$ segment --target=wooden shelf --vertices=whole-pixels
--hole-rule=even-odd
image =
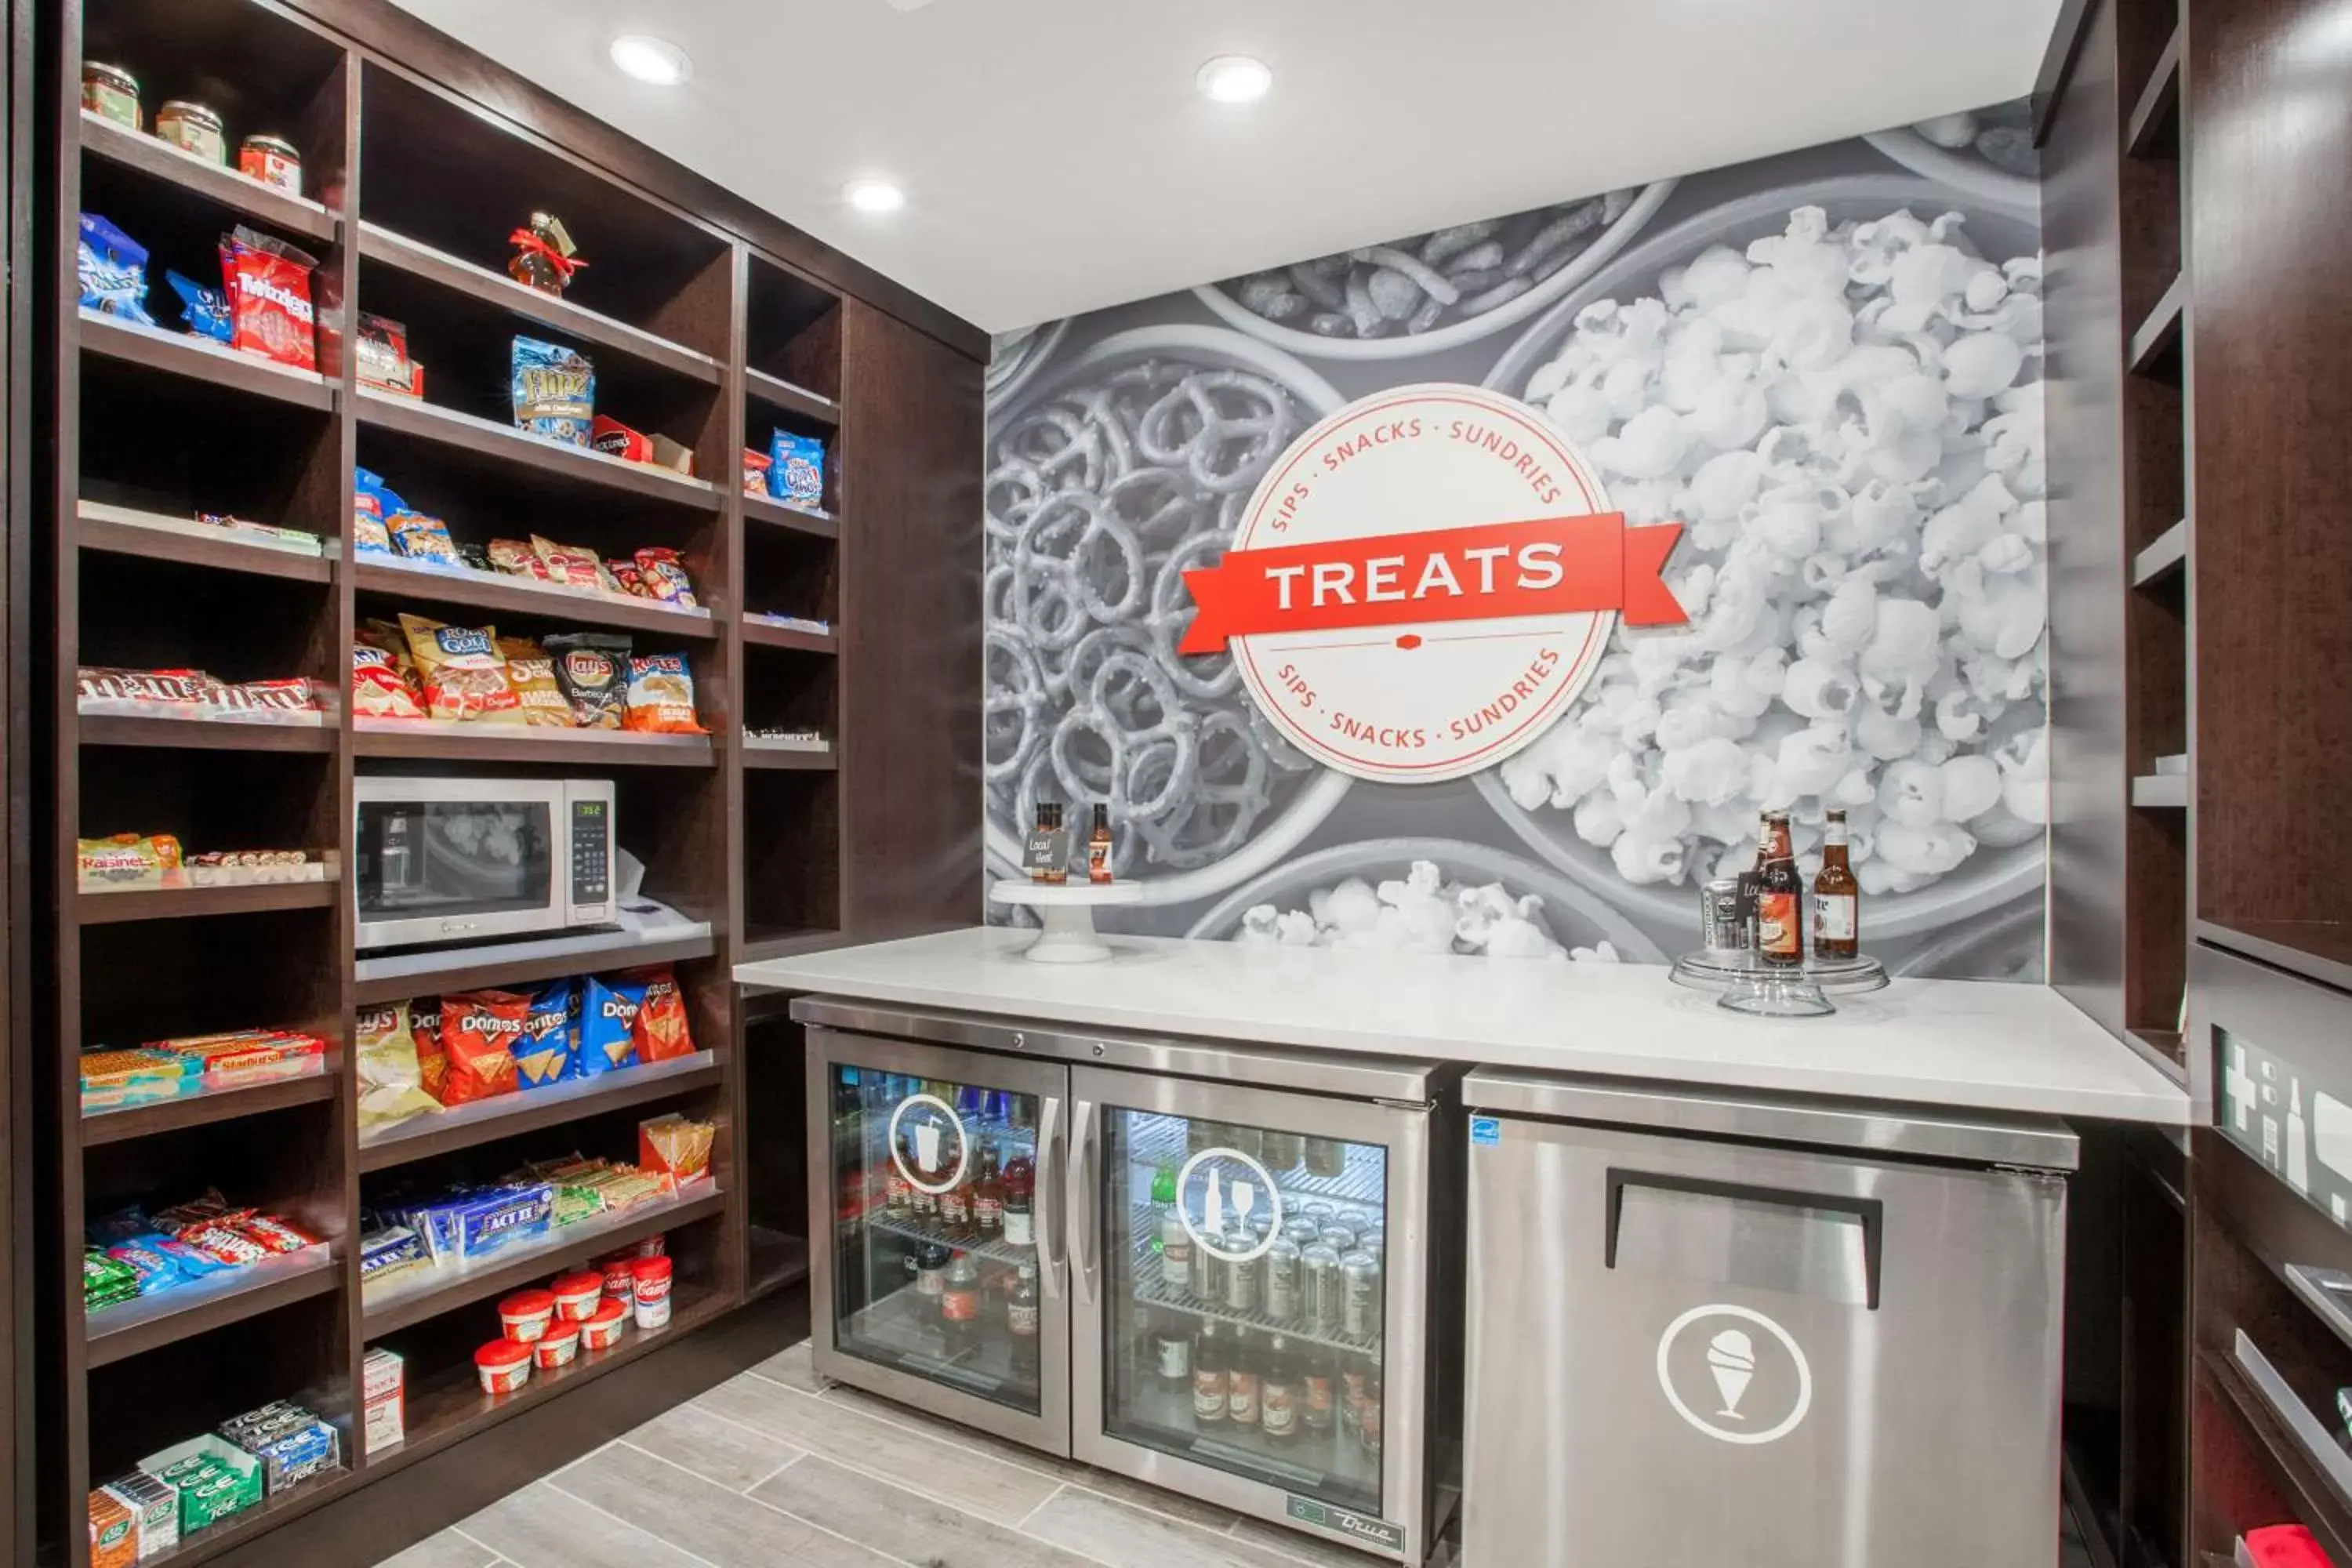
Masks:
[[[361,387],[354,405],[362,426],[390,431],[537,472],[561,476],[567,480],[707,512],[718,510],[720,498],[710,483],[646,464],[633,463],[583,447],[541,439],[514,427],[420,400]]]
[[[747,963],[824,951],[854,940],[836,931],[809,929],[766,931],[755,930],[747,932],[737,949],[737,963]]]
[[[159,1296],[143,1298],[87,1317],[85,1363],[94,1369],[243,1320],[335,1290],[342,1273],[324,1245],[298,1257],[257,1264],[222,1278],[218,1285],[188,1285]],[[137,1317],[121,1315],[140,1308]],[[184,1305],[173,1301],[184,1295]]]
[[[379,263],[484,302],[566,336],[629,356],[645,364],[709,385],[719,384],[722,371],[716,359],[604,315],[520,284],[506,275],[451,255],[367,221],[360,225],[360,250],[362,261]]]
[[[141,1560],[141,1568],[192,1568],[250,1542],[257,1536],[338,1497],[355,1483],[355,1472],[347,1465],[321,1473],[211,1526],[182,1538],[180,1545]]]
[[[83,1114],[80,1123],[80,1142],[85,1149],[185,1128],[254,1116],[299,1105],[320,1102],[336,1098],[341,1084],[338,1073],[323,1070],[299,1078],[179,1097],[121,1110]]]
[[[2124,149],[2127,157],[2178,158],[2179,144],[2179,111],[2183,28],[2177,23],[2128,119]]]
[[[680,1228],[721,1212],[726,1194],[713,1190],[684,1201],[666,1200],[643,1205],[616,1215],[584,1221],[551,1232],[543,1242],[511,1244],[472,1268],[445,1266],[394,1279],[362,1307],[365,1336],[372,1340],[464,1306],[544,1279],[593,1257],[619,1249],[651,1236]]]
[[[830,513],[812,512],[787,506],[772,499],[746,494],[742,500],[744,519],[748,521],[796,531],[826,540],[837,539],[839,531],[838,518]]]
[[[745,368],[745,393],[751,401],[836,428],[840,418],[839,404],[785,379],[772,375],[754,368]]]
[[[741,621],[741,635],[746,644],[829,656],[838,655],[839,640],[835,635],[813,633],[768,624],[747,617]]]
[[[2300,1521],[2314,1531],[2332,1559],[2340,1559],[2352,1546],[2352,1525],[2344,1504],[2337,1500],[2326,1482],[2269,1410],[2245,1377],[2227,1358],[2201,1346],[2194,1352],[2194,1366],[2214,1384]]]
[[[513,988],[553,979],[708,958],[717,951],[715,938],[709,935],[644,942],[593,951],[502,959],[480,956],[478,949],[456,950],[446,953],[447,966],[356,981],[353,1005],[365,1006],[436,993],[464,992],[491,987]]]
[[[255,752],[327,752],[335,750],[339,733],[333,727],[83,714],[76,720],[79,742],[82,746],[144,747]]]
[[[772,771],[837,772],[840,766],[837,750],[822,752],[803,751],[785,748],[765,748],[748,742],[739,748],[743,766],[748,769]]]
[[[337,903],[342,886],[338,880],[77,893],[78,921],[84,926],[146,921],[328,908]]]
[[[2127,369],[2131,374],[2176,381],[2180,378],[2177,363],[2167,357],[2179,346],[2188,295],[2188,279],[2185,272],[2175,277],[2159,300],[2130,338]],[[2173,368],[2170,376],[2162,374],[2168,363]]]
[[[496,763],[539,763],[584,766],[637,765],[642,766],[712,767],[716,756],[709,737],[438,721],[360,719],[356,722],[355,754],[364,758],[420,758]]]
[[[2134,587],[2147,587],[2177,576],[2185,563],[2188,545],[2188,529],[2185,518],[2171,524],[2151,543],[2133,557],[2132,582]]]
[[[331,582],[335,562],[325,555],[307,554],[250,542],[226,530],[191,522],[190,527],[205,530],[213,537],[131,523],[110,518],[83,515],[75,521],[75,539],[79,549],[256,575],[320,584]]]
[[[323,412],[333,410],[336,391],[318,374],[286,366],[262,357],[156,327],[145,327],[86,309],[79,311],[79,342],[86,352],[225,389],[292,404]]]
[[[423,1113],[360,1138],[359,1170],[370,1173],[549,1127],[701,1089],[720,1082],[722,1073],[716,1053],[707,1050],[690,1056],[534,1090],[525,1090],[436,1113]]]
[[[85,110],[79,115],[81,149],[113,163],[180,187],[275,229],[332,246],[340,233],[340,220],[318,202],[290,195],[249,177],[236,169],[211,163],[150,134],[134,131]]]
[[[719,625],[714,616],[670,609],[651,602],[557,589],[493,574],[425,570],[363,557],[352,568],[356,591],[396,596],[413,603],[446,605],[572,622],[585,626],[623,629],[692,640],[708,640],[719,636]]]

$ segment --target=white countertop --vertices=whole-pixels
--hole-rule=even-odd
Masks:
[[[1111,962],[1066,967],[1031,963],[1018,955],[1036,933],[996,927],[973,929],[743,964],[733,972],[741,984],[863,1000],[1139,1033],[1174,1034],[1495,1066],[2187,1126],[2188,1094],[2046,985],[1900,979],[1878,993],[1839,999],[1835,1016],[1790,1021],[1750,1018],[1717,1007],[1713,996],[1673,985],[1662,967],[1503,961],[1132,937],[1106,938],[1118,953]]]

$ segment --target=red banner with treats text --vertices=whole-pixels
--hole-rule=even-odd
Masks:
[[[1622,513],[1610,512],[1343,539],[1231,552],[1216,565],[1182,574],[1199,612],[1178,647],[1182,656],[1220,652],[1233,637],[1612,611],[1632,626],[1684,626],[1688,617],[1661,575],[1683,529],[1680,523],[1627,527]]]

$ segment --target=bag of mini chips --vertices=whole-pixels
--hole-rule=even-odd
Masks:
[[[629,676],[622,729],[633,731],[660,733],[703,734],[708,732],[698,721],[691,672],[684,652],[633,657],[629,661]]]
[[[358,1117],[362,1129],[395,1122],[424,1112],[440,1110],[440,1105],[423,1090],[423,1075],[411,1026],[409,1003],[404,1001],[361,1010],[357,1020]]]
[[[463,629],[403,612],[399,619],[410,653],[420,671],[428,717],[447,720],[488,720],[506,722],[525,722],[492,626]]]
[[[643,1000],[644,987],[618,980],[592,976],[583,982],[579,1022],[580,1034],[579,1064],[582,1076],[594,1076],[640,1065],[633,1026]]]

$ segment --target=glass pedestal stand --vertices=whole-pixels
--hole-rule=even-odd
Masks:
[[[1669,973],[1675,984],[1719,994],[1718,1006],[1759,1016],[1819,1016],[1835,1012],[1832,994],[1860,994],[1885,988],[1890,981],[1882,963],[1866,955],[1846,960],[1809,957],[1801,967],[1790,971],[1767,965],[1753,952],[1700,952],[1677,958]]]
[[[1082,963],[1108,961],[1115,954],[1095,931],[1092,910],[1097,907],[1141,903],[1144,890],[1138,882],[1045,884],[1029,880],[1003,879],[992,887],[991,896],[995,902],[1034,908],[1044,928],[1037,941],[1023,952],[1027,960],[1039,963]]]

